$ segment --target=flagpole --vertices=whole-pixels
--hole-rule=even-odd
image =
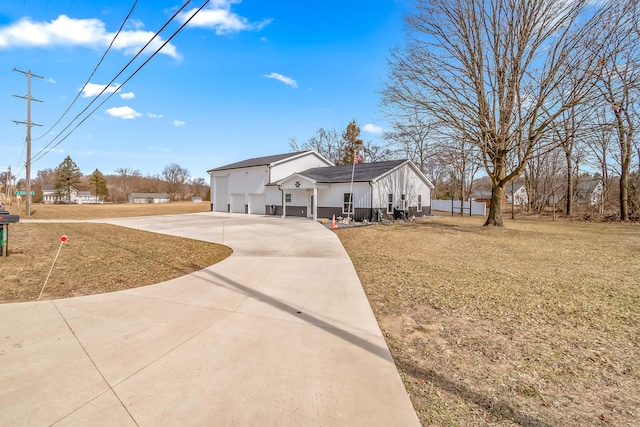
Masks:
[[[350,205],[350,210],[348,214],[349,222],[351,221],[351,212],[355,213],[355,209],[353,201],[353,186],[355,167],[356,164],[358,159],[357,151],[354,151],[354,158],[352,166],[352,171],[350,187],[350,201],[349,199]]]

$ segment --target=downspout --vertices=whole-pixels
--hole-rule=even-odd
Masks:
[[[371,220],[373,221],[375,217],[374,215],[373,208],[373,188],[372,181],[369,181],[370,189],[370,210]]]

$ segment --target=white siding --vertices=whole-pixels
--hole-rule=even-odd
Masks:
[[[329,166],[330,164],[326,160],[315,153],[311,152],[312,153],[307,153],[297,158],[278,163],[271,168],[271,182],[274,183],[283,179],[295,173],[301,172],[312,168]]]
[[[342,209],[344,193],[348,193],[351,192],[351,183],[333,183],[329,189],[323,189],[318,191],[318,207],[334,207]],[[352,192],[353,192],[354,209],[371,207],[371,186],[367,183],[354,183]]]
[[[388,194],[394,194],[394,206],[400,206],[401,194],[405,194],[407,202],[407,207],[417,207],[418,203],[418,194],[422,195],[422,210],[425,211],[430,205],[430,187],[421,179],[416,175],[415,171],[411,169],[409,165],[405,165],[374,183],[373,208],[385,208],[382,212],[386,212],[386,207],[388,203]]]

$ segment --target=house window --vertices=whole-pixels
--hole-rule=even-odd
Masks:
[[[393,211],[393,194],[388,194],[388,200],[387,213],[392,213]]]
[[[351,214],[353,214],[353,193],[344,193],[343,202],[343,208],[342,213]]]
[[[417,210],[418,212],[422,212],[422,196],[420,195],[418,195],[417,206]]]
[[[292,197],[291,193],[287,193],[286,195],[285,193],[285,202],[287,203],[291,203],[292,199]]]
[[[407,203],[406,196],[405,194],[401,194],[401,200],[400,209],[402,210],[406,210],[407,208]]]

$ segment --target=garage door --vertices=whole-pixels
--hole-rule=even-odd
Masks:
[[[232,194],[231,197],[231,212],[234,213],[245,213],[245,195],[243,194]]]
[[[265,215],[265,207],[266,199],[264,194],[251,194],[249,197],[249,214],[256,214]]]
[[[215,179],[215,212],[228,212],[228,202],[227,198],[228,188],[228,177],[219,177]]]

